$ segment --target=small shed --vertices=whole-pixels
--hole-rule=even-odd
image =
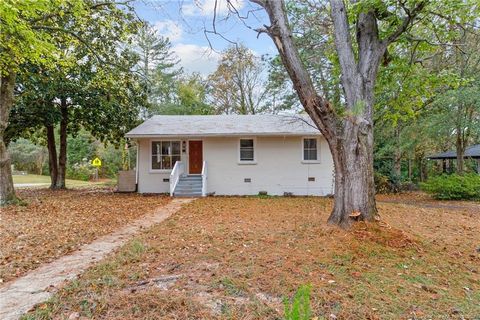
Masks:
[[[465,149],[464,158],[467,159],[475,159],[477,162],[477,171],[480,175],[480,144],[476,144],[478,145],[473,145]],[[450,150],[452,151],[448,151],[440,153],[427,157],[428,159],[433,160],[451,160],[456,159],[457,155],[455,150]]]

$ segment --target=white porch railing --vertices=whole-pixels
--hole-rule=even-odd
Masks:
[[[205,160],[203,163],[201,175],[202,177],[202,197],[205,197],[207,194],[207,163]]]
[[[174,166],[170,175],[170,196],[174,196],[173,195],[175,188],[177,185],[181,175],[184,173],[185,169],[184,163],[180,161],[177,161]]]

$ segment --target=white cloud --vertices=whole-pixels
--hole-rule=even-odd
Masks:
[[[165,37],[168,37],[171,42],[175,42],[181,40],[183,35],[183,30],[181,26],[177,23],[172,20],[165,20],[161,21],[158,21],[154,23],[153,27],[157,30],[159,34]]]
[[[186,16],[193,16],[197,15],[200,11],[199,7],[195,4],[193,3],[189,3],[191,4],[183,4],[182,9],[182,13]]]
[[[224,15],[228,13],[229,9],[227,0],[194,0],[194,3],[184,4],[182,7],[182,12],[187,16],[203,15],[204,16],[212,16],[215,10],[215,4],[216,6],[216,11],[217,15]],[[231,4],[237,11],[243,8],[245,4],[244,0],[231,0]]]
[[[180,59],[180,64],[188,74],[189,73],[197,72],[204,76],[205,76],[215,71],[220,57],[220,54],[211,50],[208,46],[202,46],[191,44],[177,44],[172,48],[175,53]]]

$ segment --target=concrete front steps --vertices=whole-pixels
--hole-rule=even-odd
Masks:
[[[179,180],[174,190],[173,197],[202,197],[202,175],[186,175],[184,176],[180,176]]]

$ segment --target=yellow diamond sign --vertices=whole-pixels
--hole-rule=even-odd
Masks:
[[[92,166],[96,167],[100,167],[102,164],[101,160],[97,157],[93,160],[92,161]]]

